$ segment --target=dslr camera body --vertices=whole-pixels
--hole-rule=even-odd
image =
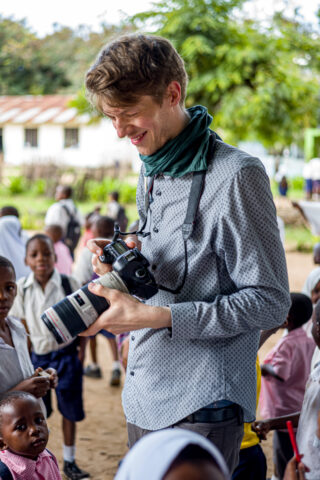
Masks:
[[[103,254],[99,258],[102,263],[112,264],[113,270],[93,281],[93,283],[97,283],[136,296],[141,299],[149,299],[159,291],[153,275],[148,269],[149,265],[148,261],[137,248],[131,249],[127,246],[125,242],[119,238],[119,233],[116,229],[112,242],[104,247]],[[105,298],[95,295],[89,291],[87,284],[71,294],[53,306],[49,308],[42,314],[41,318],[52,334],[55,338],[58,344],[63,344],[73,339],[80,333],[88,328],[98,317],[102,312],[108,309],[109,305]]]

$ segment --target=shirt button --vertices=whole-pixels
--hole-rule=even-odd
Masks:
[[[132,376],[134,376],[134,371],[131,371],[130,374]]]
[[[153,230],[155,233],[158,233],[159,231],[157,227],[154,227]]]
[[[133,334],[131,337],[132,342],[133,341],[135,340],[135,336]]]
[[[157,267],[157,265],[153,264],[151,267],[152,271],[155,271]]]
[[[161,196],[162,192],[159,190],[157,190],[156,193],[157,196]]]

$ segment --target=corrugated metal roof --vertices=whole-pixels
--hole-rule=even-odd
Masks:
[[[38,125],[46,123],[63,124],[81,124],[85,123],[81,117],[77,115],[76,109],[68,106],[69,101],[75,97],[72,95],[28,95],[24,96],[0,96],[0,124],[19,124]]]

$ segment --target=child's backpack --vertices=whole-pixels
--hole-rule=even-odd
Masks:
[[[71,253],[72,255],[77,245],[81,235],[81,226],[75,215],[71,213],[69,209],[64,205],[63,206],[63,207],[69,218],[69,220],[67,226],[66,234],[64,238],[64,242],[68,247]]]

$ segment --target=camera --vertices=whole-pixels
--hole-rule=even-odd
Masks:
[[[119,234],[116,232],[112,242],[104,247],[103,254],[99,258],[102,263],[111,264],[114,270],[92,281],[94,282],[138,297],[142,299],[146,299],[150,298],[158,292],[158,288],[152,273],[148,270],[149,262],[137,248],[130,249],[123,240],[118,238]],[[48,309],[42,314],[41,318],[55,338],[58,344],[61,344],[69,341],[88,328],[109,305],[105,298],[95,295],[89,291],[87,284]]]

